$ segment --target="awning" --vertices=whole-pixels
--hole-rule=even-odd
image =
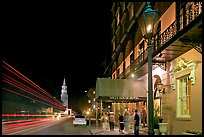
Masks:
[[[103,99],[107,98],[107,100],[141,100],[141,98],[145,99],[147,95],[144,87],[144,83],[142,80],[124,79],[113,79],[101,78],[97,78],[96,87],[96,99]]]

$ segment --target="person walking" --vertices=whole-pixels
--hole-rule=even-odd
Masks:
[[[110,130],[114,130],[114,124],[115,120],[113,112],[110,112],[109,115],[109,120]]]
[[[109,127],[109,123],[107,114],[106,113],[104,121],[105,123],[105,128],[107,131]]]
[[[104,112],[102,119],[102,126],[104,130],[108,130],[108,118]]]
[[[119,133],[121,131],[120,122],[120,118],[121,114],[119,113],[118,112],[118,117],[119,129]]]
[[[119,131],[120,133],[124,133],[124,120],[123,115],[119,114]]]
[[[144,128],[147,122],[147,113],[143,105],[142,107],[141,114],[141,118],[143,126]]]
[[[141,114],[140,109],[137,109],[137,113],[139,116],[140,121],[139,124],[141,123],[142,125]]]
[[[135,135],[139,135],[139,123],[140,119],[138,113],[137,114],[138,110],[136,108],[135,112],[134,121],[134,133]]]
[[[129,129],[130,123],[130,116],[128,111],[125,111],[124,116],[124,120],[125,132],[126,134],[130,134],[130,127]]]

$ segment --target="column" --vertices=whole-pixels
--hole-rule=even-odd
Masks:
[[[98,101],[96,101],[96,108],[95,106],[96,114],[96,127],[100,126],[99,125],[98,120]]]

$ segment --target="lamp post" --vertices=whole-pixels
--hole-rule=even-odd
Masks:
[[[155,34],[156,32],[159,21],[159,17],[158,13],[154,10],[151,9],[151,7],[150,2],[147,2],[147,5],[144,12],[138,17],[138,22],[142,32],[143,37],[146,39],[148,39],[148,134],[150,135],[154,135],[153,118],[154,113],[153,103],[153,99],[152,82],[152,47],[151,40]]]

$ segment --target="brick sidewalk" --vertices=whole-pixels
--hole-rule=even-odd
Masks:
[[[106,130],[101,127],[95,127],[95,125],[90,126],[88,127],[91,134],[94,135],[127,135],[126,133],[122,134],[119,132],[119,126],[115,126],[114,129],[115,130],[110,131],[110,129]],[[148,135],[147,132],[148,128],[146,127],[142,128],[142,126],[140,126],[139,134],[142,135]],[[134,133],[133,129],[130,129],[130,134],[128,135],[134,135],[133,131]]]

